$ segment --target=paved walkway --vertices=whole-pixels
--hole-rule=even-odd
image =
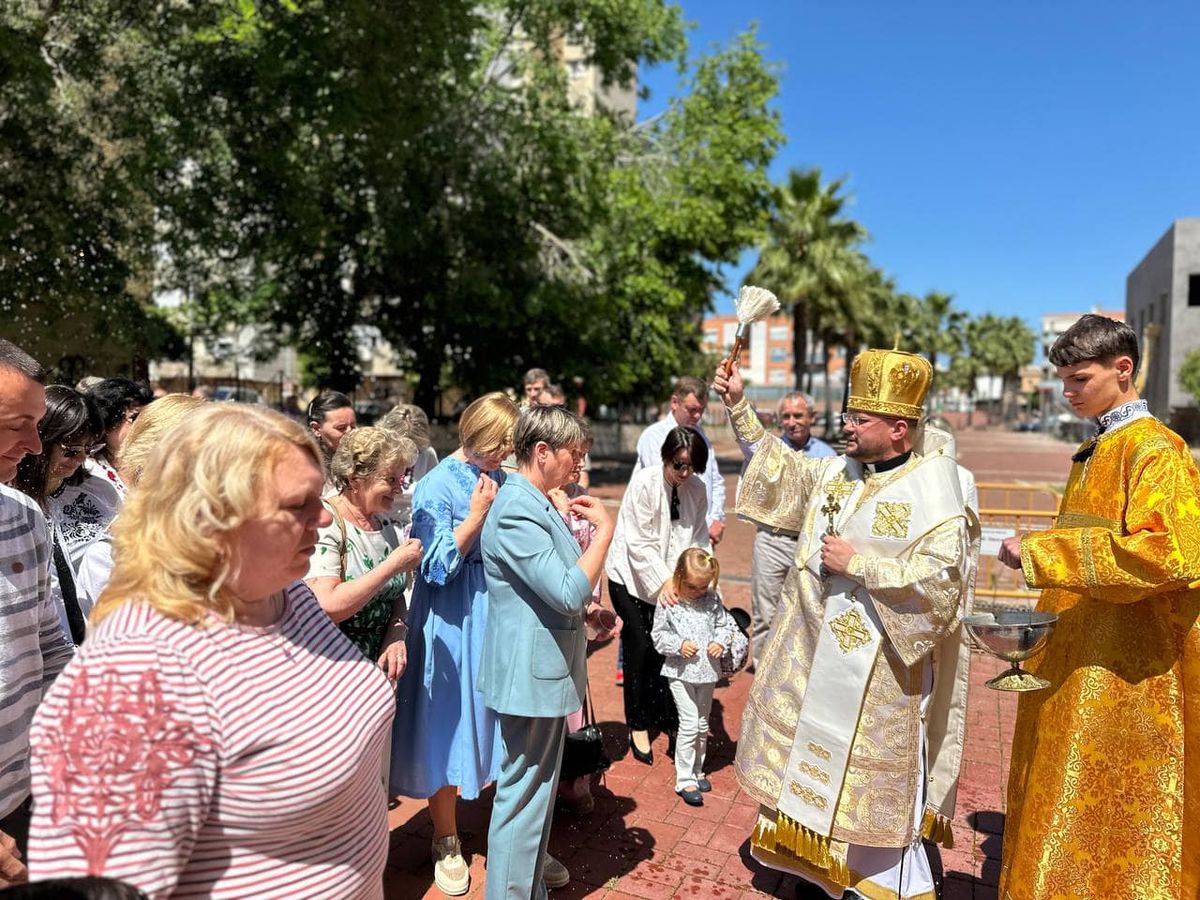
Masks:
[[[713,789],[700,809],[687,806],[673,794],[674,766],[665,754],[665,736],[656,741],[653,765],[647,766],[628,756],[620,690],[614,683],[616,645],[612,643],[590,647],[589,672],[597,715],[614,765],[594,791],[597,807],[587,816],[556,813],[550,851],[572,871],[572,884],[551,894],[554,900],[584,897],[617,900],[627,898],[697,900],[795,896],[795,879],[756,865],[748,856],[748,839],[757,806],[739,790],[731,770],[743,705],[753,676],[743,671],[716,690],[707,758]],[[988,690],[983,683],[1005,665],[978,652],[973,655],[965,755],[954,830],[955,849],[930,852],[944,900],[995,900],[999,870],[1004,796],[1017,696]],[[1065,481],[1072,447],[1030,434],[965,433],[958,438],[962,462],[989,480]],[[406,800],[390,814],[392,844],[386,881],[388,898],[442,897],[433,885],[429,855],[431,824],[423,802]],[[727,604],[749,609],[749,563],[753,529],[732,520],[719,552]],[[472,873],[471,897],[483,896],[487,825],[492,799],[490,790],[476,802],[459,802],[459,829]],[[596,493],[616,499],[622,493],[619,487],[600,487]]]

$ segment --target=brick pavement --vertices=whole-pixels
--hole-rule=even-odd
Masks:
[[[612,642],[589,648],[589,671],[595,705],[608,752],[616,761],[595,791],[596,809],[584,817],[557,812],[549,849],[572,871],[572,884],[551,894],[554,900],[582,898],[665,900],[697,900],[795,896],[795,879],[756,865],[748,856],[748,837],[757,807],[738,787],[731,771],[741,714],[752,676],[744,671],[716,689],[707,759],[713,788],[702,808],[687,807],[673,792],[674,766],[665,754],[666,737],[656,740],[653,766],[641,764],[628,755],[620,691],[614,684],[616,645]],[[1016,705],[1015,695],[990,691],[982,684],[1005,666],[979,652],[973,653],[966,742],[953,849],[930,852],[943,900],[995,900],[1003,825],[1004,792]],[[960,458],[984,480],[1065,481],[1072,447],[1038,435],[967,432],[959,436]],[[442,897],[433,885],[429,853],[431,825],[423,802],[405,799],[390,815],[391,849],[385,882],[388,898]],[[753,528],[731,520],[725,541],[718,547],[728,605],[749,609],[749,565]],[[493,795],[489,789],[477,802],[459,802],[460,832],[472,874],[471,898],[483,896],[487,824]],[[595,493],[616,500],[622,491],[619,485],[599,486]]]

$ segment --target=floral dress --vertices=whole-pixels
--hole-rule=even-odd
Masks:
[[[399,544],[399,535],[390,523],[376,531],[365,531],[344,517],[345,539],[338,518],[339,512],[327,500],[325,506],[334,514],[334,522],[319,531],[317,543],[306,578],[333,577],[350,581],[367,573],[386,558]],[[400,574],[393,577],[354,615],[340,623],[338,627],[370,661],[377,660],[383,649],[382,644],[390,624],[396,599],[404,594],[406,583],[405,575]]]
[[[501,757],[499,720],[475,689],[487,621],[488,595],[478,539],[462,554],[457,547],[453,531],[466,519],[480,469],[449,456],[418,482],[413,498],[412,536],[423,541],[423,557],[413,586],[408,623],[408,667],[399,682],[392,751],[391,792],[424,799],[448,784],[459,786],[463,799],[477,798],[483,786],[495,779]],[[490,476],[502,484],[504,475],[497,471]]]

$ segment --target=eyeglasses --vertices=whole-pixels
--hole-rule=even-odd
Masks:
[[[693,470],[693,464],[689,461],[671,461],[670,464],[673,469],[678,472],[681,472],[689,470]]]
[[[856,414],[850,414],[844,413],[840,415],[840,419],[843,426],[852,426],[858,428],[867,426],[879,420]]]
[[[64,458],[68,459],[72,459],[82,454],[89,456],[99,452],[105,448],[104,442],[90,445],[73,445],[59,444]]]

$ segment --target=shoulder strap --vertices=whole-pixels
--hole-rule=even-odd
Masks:
[[[337,522],[340,534],[339,553],[339,570],[340,580],[344,582],[346,579],[346,556],[348,548],[348,543],[347,532],[344,518],[333,498],[329,500],[329,506],[336,522]]]

